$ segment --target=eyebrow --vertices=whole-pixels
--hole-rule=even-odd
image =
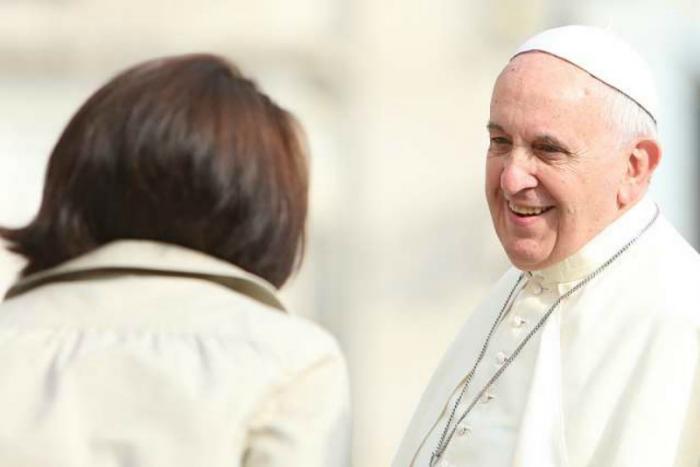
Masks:
[[[543,133],[544,134],[539,134],[533,139],[533,143],[550,145],[559,148],[563,152],[568,155],[575,155],[564,143],[554,136],[549,134]],[[500,125],[492,121],[489,121],[486,126],[487,130],[492,131],[497,131],[507,133],[504,128]]]
[[[487,130],[498,131],[504,132],[505,134],[505,131],[502,126],[499,125],[491,121],[489,121],[486,126]]]

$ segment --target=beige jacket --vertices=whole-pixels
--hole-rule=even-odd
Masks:
[[[0,307],[0,467],[208,466],[283,467],[348,466],[349,417],[346,367],[335,340],[318,326],[280,310],[271,285],[223,261],[184,248],[145,241],[119,241],[19,283]]]

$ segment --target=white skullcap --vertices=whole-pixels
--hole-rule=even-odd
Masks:
[[[571,25],[547,30],[536,35],[520,46],[510,59],[527,52],[538,51],[550,54],[573,64],[587,72],[597,79],[621,92],[639,104],[652,118],[656,122],[658,100],[652,74],[649,65],[632,47],[610,31],[595,27],[576,25]]]

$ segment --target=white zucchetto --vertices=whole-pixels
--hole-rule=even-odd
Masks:
[[[570,25],[547,30],[530,38],[518,48],[510,59],[527,52],[540,51],[557,57],[571,63],[587,72],[592,76],[626,95],[642,107],[656,123],[658,101],[653,77],[649,65],[631,46],[611,31],[592,26]]]

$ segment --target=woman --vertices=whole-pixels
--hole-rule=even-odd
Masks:
[[[71,120],[50,156],[41,207],[35,219],[23,229],[2,229],[2,237],[28,261],[20,281],[11,288],[0,311],[0,466],[247,466],[339,466],[347,464],[348,413],[345,366],[335,341],[316,325],[286,313],[275,295],[301,260],[307,207],[307,162],[294,119],[221,58],[208,55],[191,55],[150,61],[123,72],[92,95]]]

